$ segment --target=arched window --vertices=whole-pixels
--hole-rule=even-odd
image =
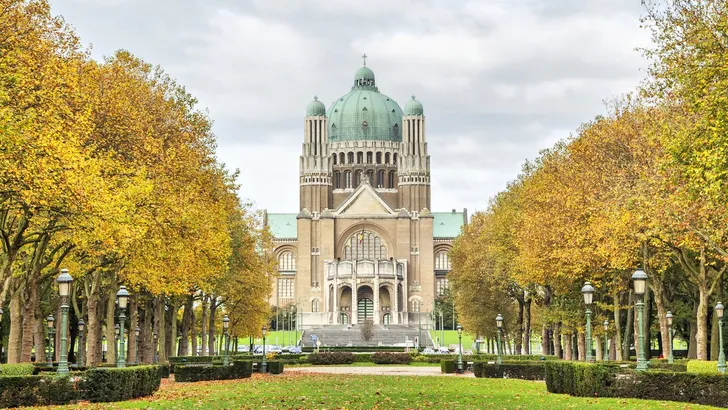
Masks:
[[[382,162],[382,154],[381,152],[377,152],[376,155],[376,164],[381,164]]]
[[[279,255],[278,266],[278,270],[281,272],[296,272],[296,262],[295,257],[291,251],[287,251],[283,252]]]
[[[368,181],[370,185],[374,185],[374,170],[368,170],[367,173]]]
[[[358,152],[357,155],[357,164],[362,164],[364,159],[364,155],[363,152]]]
[[[333,174],[333,179],[334,189],[340,189],[341,187],[341,179],[340,181],[341,176],[339,171],[335,171]]]
[[[395,188],[395,171],[390,171],[388,177],[388,188]]]
[[[294,278],[278,278],[278,299],[289,299],[294,297]]]
[[[367,152],[367,164],[372,164],[373,162],[373,153],[371,152]]]
[[[384,184],[384,171],[381,170],[377,172],[376,185],[377,188],[383,188]]]
[[[394,153],[393,156],[393,165],[396,165],[397,163],[397,153]]]
[[[349,152],[348,155],[348,164],[353,164],[354,162],[354,154],[353,152]]]
[[[363,230],[353,234],[345,243],[346,243],[344,250],[344,260],[383,260],[387,259],[387,248],[383,243],[379,235],[374,232]]]
[[[354,187],[358,187],[359,186],[361,182],[361,178],[362,172],[361,170],[357,170],[355,171],[354,182]]]
[[[344,153],[340,153],[339,156],[339,164],[344,165],[346,161],[346,157]]]
[[[389,165],[390,163],[390,153],[388,152],[386,153],[385,154],[385,164]]]
[[[344,179],[345,179],[344,183],[344,187],[347,188],[351,188],[352,186],[352,180],[351,171],[345,171],[344,174]]]
[[[413,312],[417,313],[420,312],[420,300],[416,299],[412,299],[410,302],[410,311]]]
[[[448,253],[447,251],[441,251],[436,254],[435,261],[435,269],[438,270],[450,270],[451,266]]]
[[[318,313],[320,309],[319,306],[319,301],[318,299],[314,299],[311,303],[311,311],[314,313]]]
[[[334,154],[332,155],[333,165],[337,165],[337,156],[338,155]]]

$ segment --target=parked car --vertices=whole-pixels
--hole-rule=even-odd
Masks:
[[[425,347],[427,348],[423,349],[422,354],[437,354],[437,352],[433,349],[429,347]]]
[[[300,347],[296,346],[289,346],[287,349],[288,353],[293,354],[300,354],[302,353],[302,349]]]
[[[237,349],[238,352],[246,353],[249,352],[249,346],[247,345],[239,345]]]
[[[440,346],[437,351],[437,353],[442,354],[449,354],[450,352],[450,351],[447,347],[443,346]]]

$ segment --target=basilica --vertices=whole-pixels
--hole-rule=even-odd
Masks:
[[[280,307],[295,305],[299,311],[301,328],[360,323],[368,319],[380,325],[413,323],[417,314],[432,311],[436,297],[447,288],[450,265],[448,254],[454,239],[467,221],[467,211],[431,212],[430,163],[423,105],[413,97],[406,102],[403,110],[395,100],[380,92],[374,73],[364,61],[364,65],[355,72],[350,92],[333,101],[328,108],[316,96],[306,107],[299,178],[300,204],[298,213],[266,213],[265,220],[274,237],[274,253],[278,262],[278,273],[270,303]]]

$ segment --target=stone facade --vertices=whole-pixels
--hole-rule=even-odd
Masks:
[[[410,324],[419,313],[425,321],[437,295],[447,286],[447,274],[450,266],[447,254],[462,225],[467,223],[467,211],[436,213],[430,212],[430,158],[427,150],[425,120],[421,104],[412,97],[403,112],[395,102],[377,91],[373,71],[363,66],[357,72],[351,92],[335,102],[327,114],[324,106],[317,98],[309,104],[304,122],[304,140],[300,162],[300,205],[298,214],[266,214],[266,221],[274,236],[279,275],[269,303],[282,307],[294,304],[298,308],[301,328],[368,321],[383,324]]]

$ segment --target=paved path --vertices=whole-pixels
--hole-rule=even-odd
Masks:
[[[286,367],[285,372],[317,373],[340,374],[371,375],[417,376],[437,376],[460,377],[474,377],[472,372],[466,373],[462,375],[454,374],[442,374],[439,367],[431,366],[383,366],[365,367],[343,366],[318,366],[314,367]]]

